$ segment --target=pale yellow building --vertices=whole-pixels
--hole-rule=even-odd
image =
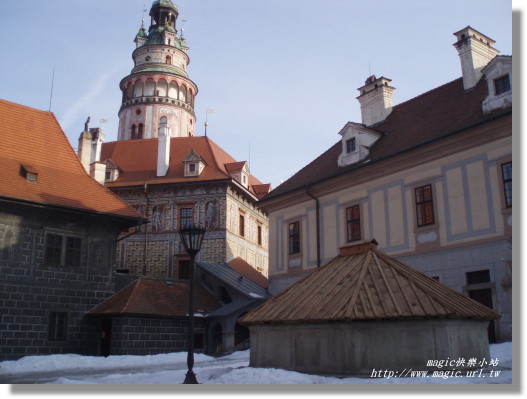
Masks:
[[[392,104],[393,88],[389,78],[370,76],[358,91],[363,123],[348,122],[339,133],[341,138],[336,144],[262,199],[258,205],[269,214],[270,237],[269,272],[271,294],[279,293],[308,273],[338,255],[340,247],[375,238],[382,250],[449,286],[487,305],[503,316],[488,328],[490,340],[510,340],[512,335],[511,301],[512,227],[512,56],[500,56],[492,40],[469,26],[454,34],[462,68],[462,77],[397,105]]]

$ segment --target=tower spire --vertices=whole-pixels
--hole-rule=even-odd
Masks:
[[[141,27],[134,40],[136,47],[132,55],[134,66],[130,74],[121,81],[122,102],[119,114],[119,125],[118,140],[157,138],[161,120],[164,116],[172,138],[194,136],[196,119],[194,109],[194,100],[198,90],[197,86],[189,77],[187,69],[190,59],[187,53],[188,48],[184,38],[177,36],[176,23],[179,13],[177,7],[169,0],[154,0],[150,9],[151,23],[147,31],[144,25],[144,13]],[[146,7],[142,10],[146,14]]]

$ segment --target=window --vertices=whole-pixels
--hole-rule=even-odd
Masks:
[[[361,239],[361,234],[360,213],[360,209],[359,205],[355,205],[346,209],[347,231],[347,236],[348,242],[356,241]]]
[[[105,174],[105,180],[107,181],[111,180],[111,171],[106,171]]]
[[[63,236],[55,234],[46,234],[45,258],[45,264],[59,265],[61,264],[62,252],[62,244]]]
[[[131,139],[133,140],[137,138],[136,135],[136,125],[132,125],[131,128]]]
[[[137,137],[139,139],[143,139],[143,134],[144,126],[143,124],[139,124],[138,128],[138,132]]]
[[[189,173],[195,173],[196,169],[196,165],[195,163],[191,163],[188,165],[189,171]]]
[[[289,240],[289,253],[290,255],[297,254],[300,252],[300,222],[297,221],[289,224],[289,231],[288,236]]]
[[[64,236],[59,234],[48,233],[46,236],[45,251],[44,260],[47,265],[74,267],[80,267],[81,259],[82,240],[77,237]]]
[[[65,265],[73,267],[79,267],[81,258],[81,239],[76,237],[66,237],[65,261]]]
[[[166,58],[166,64],[171,64],[172,62],[172,61],[171,57],[167,55]],[[170,46],[170,40],[169,38],[169,43],[168,43]]]
[[[54,341],[66,341],[67,314],[64,312],[50,312],[49,320],[49,324],[48,339]]]
[[[422,186],[415,189],[415,197],[417,217],[417,227],[431,225],[435,223],[434,216],[433,201],[432,192],[432,187],[429,183],[429,185]]]
[[[355,152],[356,150],[356,138],[352,138],[346,141],[346,152],[348,153]]]
[[[511,90],[510,83],[509,75],[505,75],[505,76],[498,78],[494,80],[495,92],[496,95],[499,95],[503,93],[507,92]]]
[[[259,225],[257,227],[257,241],[258,245],[262,245],[262,227],[263,226]]]
[[[245,219],[244,215],[239,215],[239,235],[243,237],[245,236]]]
[[[487,270],[482,270],[470,272],[467,272],[466,275],[467,285],[472,285],[476,284],[489,283],[490,281],[490,276],[488,268]]]
[[[191,263],[189,259],[180,259],[178,262],[177,278],[181,280],[189,280],[190,278],[190,267]]]
[[[501,165],[502,173],[503,184],[505,200],[506,207],[512,207],[512,162],[508,162]]]
[[[188,226],[192,225],[193,221],[193,209],[191,208],[180,208],[180,228],[188,227]]]

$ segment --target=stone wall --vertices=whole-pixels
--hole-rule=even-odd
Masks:
[[[116,317],[112,319],[112,328],[111,351],[111,355],[151,355],[165,353],[187,351],[187,333],[188,319],[182,319],[157,318],[145,317],[135,317],[127,316],[125,317]],[[194,332],[195,336],[202,335],[204,344],[206,341],[205,335],[207,324],[207,320],[196,318],[194,320]],[[204,348],[195,347],[195,352],[202,352]]]
[[[3,204],[0,213],[0,312],[1,316],[0,345],[0,360],[12,360],[27,355],[66,353],[97,355],[99,351],[99,328],[97,324],[85,318],[84,314],[113,294],[112,273],[114,258],[113,244],[118,233],[116,227],[103,217],[85,216],[29,207]],[[45,264],[46,235],[51,233],[81,238],[80,265],[73,267]],[[55,341],[50,334],[51,318],[58,314],[65,318],[65,337]]]

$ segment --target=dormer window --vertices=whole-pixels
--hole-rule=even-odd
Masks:
[[[206,165],[200,156],[193,151],[191,151],[183,161],[184,165],[184,177],[198,177],[204,169]]]
[[[511,90],[509,75],[508,74],[506,75],[501,77],[494,80],[495,94],[498,95],[508,92]]]
[[[111,183],[116,181],[119,176],[120,172],[120,171],[117,165],[110,159],[109,159],[104,162],[104,163],[106,167],[105,175],[105,183]]]
[[[512,108],[512,57],[506,56],[497,56],[481,71],[487,83],[488,95],[482,102],[482,109],[484,113],[488,113],[500,109]]]
[[[238,162],[228,163],[224,164],[227,172],[232,176],[232,178],[242,185],[244,188],[249,189],[249,176],[250,174],[247,162],[246,161],[242,161]]]
[[[35,168],[32,167],[28,165],[20,165],[20,175],[28,181],[31,182],[37,182],[37,179],[38,173]]]
[[[380,133],[372,130],[361,124],[349,122],[339,133],[342,137],[342,149],[337,161],[339,167],[344,167],[350,165],[355,164],[364,160],[368,157],[371,146],[381,137]]]
[[[347,140],[346,143],[346,152],[348,153],[355,152],[356,150],[356,138],[354,137],[352,138]]]

